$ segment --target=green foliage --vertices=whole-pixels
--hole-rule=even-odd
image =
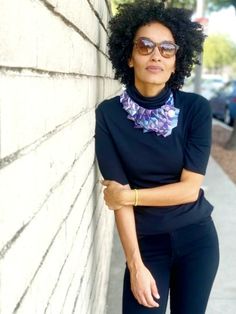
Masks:
[[[236,0],[212,0],[208,1],[208,8],[211,10],[219,10],[223,8],[226,8],[232,5],[236,10]]]
[[[196,6],[196,1],[198,0],[177,0],[179,1],[173,0],[168,0],[166,1],[165,1],[168,7],[175,7],[188,9],[192,11],[194,10]]]
[[[215,11],[219,10],[223,8],[226,8],[232,5],[236,10],[236,0],[206,0],[206,8],[207,6],[210,11]],[[172,7],[176,7],[185,8],[193,11],[196,7],[196,4],[197,0],[164,0],[165,3],[166,1],[167,6]],[[113,11],[114,13],[118,4],[127,2],[131,2],[133,0],[111,0],[112,4]]]
[[[129,0],[112,0],[112,1],[116,6],[121,3],[130,2]]]
[[[131,2],[131,0],[111,0],[112,7],[112,11],[114,15],[116,12],[117,6],[120,4],[124,3]]]
[[[203,64],[208,70],[213,71],[218,71],[222,69],[226,66],[229,65],[233,65],[234,62],[235,64],[236,54],[236,47],[235,43],[225,36],[221,34],[219,35],[212,35],[207,38],[205,42],[204,47]]]
[[[167,3],[165,4],[169,7],[174,7],[185,8],[190,10],[193,11],[196,5],[196,0],[164,0],[162,1]],[[132,0],[111,0],[113,11],[113,13],[115,13],[117,6],[122,3],[132,2]],[[157,2],[161,2],[161,0],[157,0]]]

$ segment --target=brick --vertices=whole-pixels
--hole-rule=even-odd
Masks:
[[[88,78],[75,78],[57,77],[53,78],[41,76],[26,76],[11,74],[0,76],[0,80],[1,88],[0,92],[1,114],[1,158],[2,158],[32,143],[41,137],[52,131],[59,126],[80,114],[81,112],[94,108],[95,104],[103,99],[103,92],[97,96],[94,92],[98,85],[98,92],[103,90],[99,85],[104,85],[104,79]],[[10,92],[14,90],[14,93]]]
[[[4,304],[11,301],[15,305],[17,300],[29,283],[40,264],[43,256],[48,248],[50,243],[69,212],[71,204],[81,185],[80,180],[82,175],[81,170],[84,164],[90,164],[93,160],[93,154],[90,154],[90,161],[86,155],[76,167],[75,172],[70,175],[66,180],[51,197],[42,209],[25,230],[6,255],[4,259],[4,270],[2,278],[3,283],[3,287],[1,292],[3,296],[2,302],[5,308],[12,308],[11,304]],[[60,260],[65,258],[63,255],[67,253],[66,246],[69,245],[66,238],[62,250],[64,253],[61,257],[57,256],[57,264],[55,264],[55,255],[51,255],[53,258],[46,270],[52,274],[54,270],[61,266]],[[76,207],[78,221],[85,205],[88,196],[85,189],[78,199],[80,206],[80,212]],[[87,181],[91,189],[94,183],[92,179],[93,171]],[[47,286],[50,288],[55,282],[50,277]],[[85,227],[87,221],[85,216],[82,225],[82,231]],[[42,295],[48,290],[42,285]],[[11,298],[3,297],[6,295],[10,295],[11,292]],[[50,265],[54,265],[52,270],[50,270]],[[45,261],[40,267],[43,269]],[[14,283],[17,276],[17,284]],[[88,171],[87,167],[83,167]],[[43,305],[42,299],[40,302]],[[61,239],[59,238],[56,242]]]
[[[98,181],[101,176],[95,158],[94,144],[95,108],[102,100],[119,94],[121,89],[119,82],[114,81],[112,67],[108,59],[105,55],[107,36],[102,24],[107,25],[109,15],[105,0],[66,0],[23,0],[19,1],[3,0],[0,5],[0,87],[0,144],[1,149],[0,190],[1,213],[0,218],[0,313],[9,314],[16,309],[18,314],[33,313],[38,314],[73,313],[85,314],[90,313],[105,314],[106,298],[114,221],[114,214],[104,206],[102,187]],[[100,15],[97,19],[94,9]]]
[[[103,26],[106,28],[107,20],[106,18],[102,25],[99,20],[96,16],[90,5],[88,0],[80,0],[79,7],[77,10],[73,9],[77,6],[78,2],[77,0],[70,0],[65,2],[64,0],[60,0],[55,3],[55,1],[47,1],[54,6],[55,11],[63,15],[63,16],[74,24],[82,31],[106,54],[106,46],[107,34]],[[102,21],[103,16],[100,17]],[[106,11],[103,6],[104,11]]]
[[[67,173],[72,171],[71,167],[80,154],[83,158],[83,151],[87,145],[87,141],[92,138],[94,131],[94,113],[88,113],[86,117],[82,117],[75,123],[43,143],[39,148],[14,162],[13,164],[1,170],[0,183],[0,191],[1,215],[6,226],[6,230],[0,230],[0,240],[1,245],[9,240],[19,228],[30,220],[40,209],[57,187],[62,179]],[[81,175],[87,169],[81,168]],[[80,175],[78,179],[82,180],[84,176]]]
[[[59,71],[67,73],[69,72],[82,74],[108,76],[112,74],[110,66],[106,69],[107,58],[93,46],[90,42],[86,40],[74,29],[66,24],[38,1],[24,0],[17,2],[13,0],[3,0],[1,3],[1,17],[0,40],[0,64],[5,66],[18,67],[29,67],[51,71]],[[90,23],[95,23],[93,28],[97,28],[98,21],[94,18]]]

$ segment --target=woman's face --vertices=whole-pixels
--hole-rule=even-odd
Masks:
[[[166,82],[168,81],[171,75],[175,70],[175,64],[176,58],[175,54],[172,56],[167,58],[164,56],[162,56],[157,46],[151,54],[145,55],[140,54],[135,44],[133,47],[132,55],[129,61],[129,66],[134,68],[135,85],[138,90],[145,95],[149,93],[148,90],[151,90],[155,94],[159,93],[164,87]],[[134,42],[142,37],[149,39],[155,43],[159,43],[168,42],[175,43],[173,36],[170,30],[162,24],[154,22],[141,27],[140,27],[135,35]]]

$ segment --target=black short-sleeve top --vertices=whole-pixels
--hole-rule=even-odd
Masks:
[[[96,154],[100,170],[105,179],[114,180],[122,184],[129,184],[131,188],[149,188],[179,182],[182,170],[186,169],[201,174],[205,174],[210,152],[211,142],[211,129],[212,115],[208,101],[203,97],[197,94],[171,90],[166,88],[157,97],[145,97],[140,94],[135,87],[130,87],[126,90],[130,98],[144,108],[149,109],[155,109],[162,106],[172,92],[174,97],[174,106],[179,109],[178,121],[177,126],[173,128],[171,134],[165,137],[154,132],[145,132],[140,128],[134,128],[134,122],[127,118],[127,113],[123,107],[119,96],[104,101],[96,108],[96,119],[95,142]],[[200,221],[211,214],[213,207],[206,199],[201,188],[197,201],[181,205],[167,206],[140,206],[134,207],[137,234],[139,235],[169,232],[181,227]]]

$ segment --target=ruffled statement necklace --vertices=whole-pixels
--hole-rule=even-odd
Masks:
[[[174,107],[174,100],[172,92],[164,105],[159,108],[155,109],[147,109],[142,107],[135,102],[131,99],[125,90],[120,97],[120,101],[123,105],[123,108],[128,114],[127,118],[134,121],[134,128],[143,128],[143,133],[150,132],[155,132],[157,136],[163,135],[161,136],[166,137],[171,134],[173,128],[177,126],[178,121],[179,109]]]

